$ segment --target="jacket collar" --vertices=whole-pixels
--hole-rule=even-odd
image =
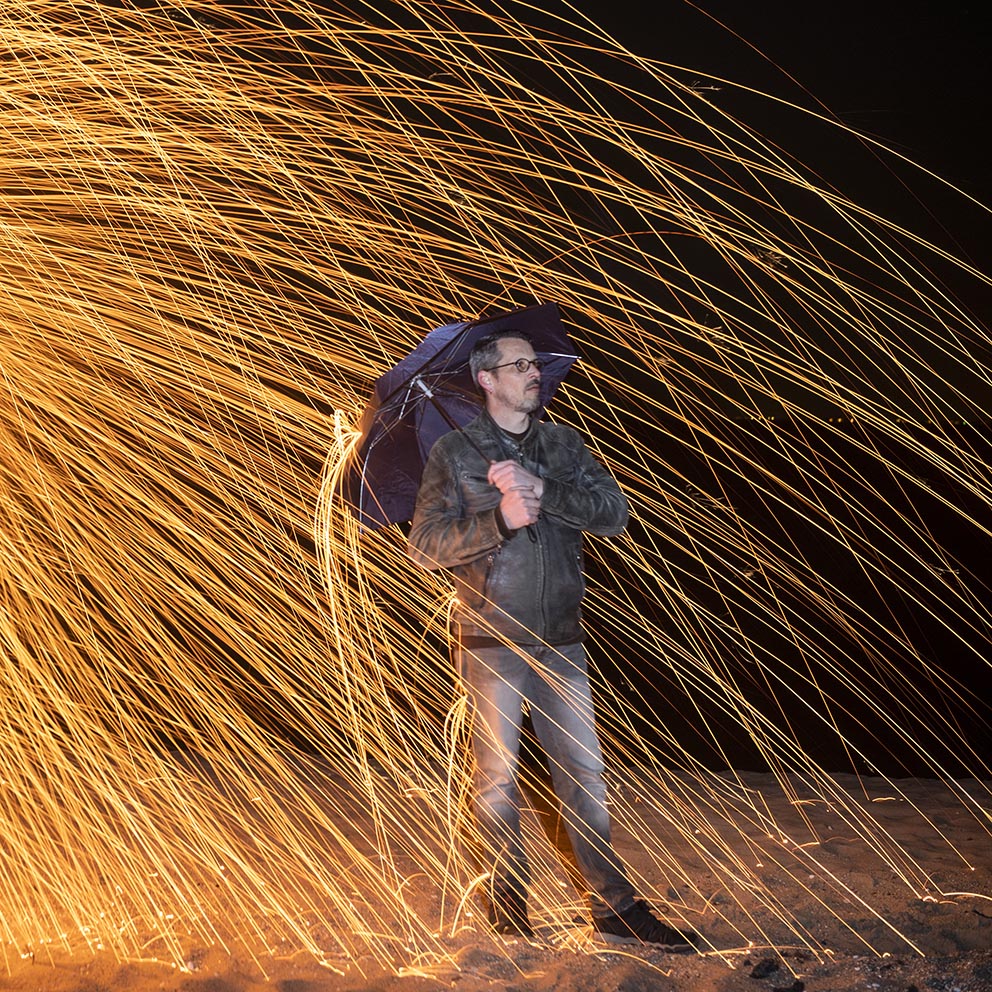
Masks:
[[[487,410],[483,407],[476,421],[482,429],[498,441],[505,437],[509,437],[508,433],[501,428],[493,419]],[[531,416],[525,434],[519,443],[522,447],[528,444],[538,430],[538,418]]]

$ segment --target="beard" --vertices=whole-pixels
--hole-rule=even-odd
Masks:
[[[540,406],[541,402],[541,391],[539,386],[532,389],[528,388],[525,392],[524,396],[517,408],[518,412],[530,414],[535,412]]]

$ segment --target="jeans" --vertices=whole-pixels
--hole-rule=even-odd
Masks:
[[[596,730],[585,651],[581,643],[555,647],[543,645],[523,646],[496,644],[456,648],[456,663],[473,712],[472,743],[475,761],[474,798],[476,819],[491,868],[494,896],[506,890],[526,899],[529,871],[521,834],[521,798],[518,775],[523,704],[528,702],[534,730],[546,754],[553,784],[577,864],[588,887],[594,917],[625,911],[635,902],[634,890],[611,843],[602,754]]]

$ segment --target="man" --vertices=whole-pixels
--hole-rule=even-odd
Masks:
[[[491,869],[490,922],[496,933],[532,936],[527,910],[528,868],[521,835],[518,767],[523,706],[528,703],[534,728],[543,747],[578,866],[589,889],[595,935],[610,942],[648,942],[675,951],[690,951],[694,937],[662,924],[635,892],[611,843],[601,751],[595,726],[580,610],[583,595],[582,532],[614,536],[626,527],[629,506],[613,477],[592,457],[577,431],[531,417],[540,405],[541,367],[529,338],[520,331],[502,330],[480,340],[470,354],[471,375],[483,393],[486,409],[462,430],[448,433],[433,446],[424,472],[409,539],[411,557],[429,569],[447,568],[456,586],[456,664],[473,710],[474,793],[476,818]]]

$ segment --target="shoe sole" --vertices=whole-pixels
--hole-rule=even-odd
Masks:
[[[687,954],[695,951],[694,946],[688,943],[667,944],[644,941],[634,936],[627,936],[595,932],[594,939],[606,943],[618,945],[639,945],[650,948],[662,950],[667,953],[678,954]]]

